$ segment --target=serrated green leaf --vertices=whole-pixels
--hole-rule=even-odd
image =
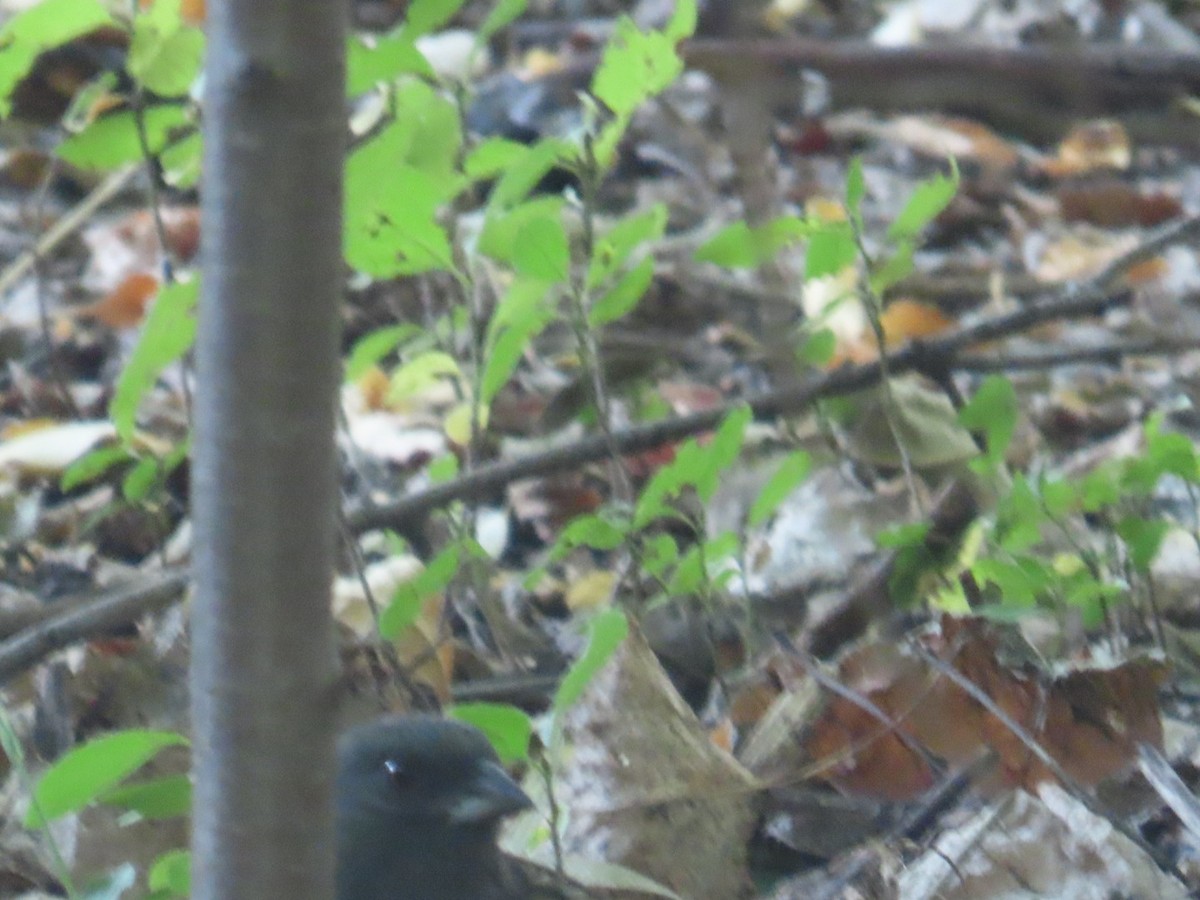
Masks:
[[[641,32],[629,18],[622,18],[618,22],[592,80],[592,94],[602,102],[619,118],[627,117],[648,98],[660,92],[676,80],[683,70],[683,64],[675,49],[676,40],[659,32]]]

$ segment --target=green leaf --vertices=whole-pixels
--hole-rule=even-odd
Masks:
[[[108,11],[98,0],[42,0],[11,17],[0,30],[0,117],[6,117],[12,112],[12,94],[16,87],[28,75],[40,53],[61,46],[101,27],[116,24]]]
[[[664,28],[664,33],[670,40],[680,41],[692,36],[695,31],[698,19],[698,12],[696,0],[676,0],[674,13]]]
[[[404,363],[392,376],[388,395],[390,399],[396,400],[409,398],[437,384],[445,378],[461,376],[461,371],[456,360],[448,354],[440,351],[427,351],[416,356]]]
[[[847,171],[846,180],[845,202],[847,210],[853,220],[858,220],[861,216],[861,206],[865,193],[865,183],[861,156],[856,155],[850,159]]]
[[[1143,573],[1149,572],[1152,564],[1170,527],[1167,521],[1160,519],[1147,519],[1130,516],[1121,519],[1116,526],[1117,533],[1128,547],[1131,562],[1136,570]]]
[[[517,160],[528,152],[528,147],[518,142],[499,137],[492,137],[482,141],[470,150],[464,162],[464,173],[474,182],[493,178],[510,168]]]
[[[105,115],[96,119],[81,132],[70,137],[59,145],[56,152],[63,161],[81,169],[112,170],[124,164],[142,160],[143,154],[133,111],[126,110]],[[143,115],[148,151],[153,155],[160,153],[175,133],[191,126],[186,109],[180,106],[161,105],[144,109]]]
[[[130,729],[97,738],[68,752],[41,776],[34,791],[33,802],[25,820],[26,827],[40,829],[51,821],[98,800],[104,793],[141,767],[165,747],[187,745],[188,741],[183,735],[173,732]]]
[[[982,382],[972,398],[959,412],[959,422],[967,429],[985,434],[986,459],[994,463],[1001,463],[1014,435],[1018,409],[1016,393],[1010,381],[1003,376],[991,375]]]
[[[903,244],[893,253],[881,262],[876,262],[869,276],[869,282],[872,292],[877,296],[881,296],[902,279],[912,273],[914,269],[913,256],[913,246],[909,244]]]
[[[478,242],[479,252],[499,262],[511,264],[520,250],[519,244],[522,233],[527,224],[538,219],[561,221],[563,202],[561,197],[545,196],[528,201],[507,210],[488,215]]]
[[[352,97],[367,91],[377,84],[388,82],[407,74],[415,75],[432,80],[436,75],[427,60],[414,44],[416,36],[404,30],[397,33],[381,37],[372,36],[368,41],[362,37],[351,37],[347,44],[347,94]]]
[[[159,162],[162,167],[164,181],[173,187],[183,189],[194,187],[200,179],[203,148],[202,134],[198,130],[170,143],[159,155]]]
[[[451,480],[457,476],[459,469],[458,458],[452,453],[448,453],[431,461],[426,467],[425,472],[431,483],[436,484],[443,483]]]
[[[190,852],[186,850],[172,850],[162,854],[155,860],[148,875],[148,885],[152,891],[159,892],[168,897],[188,897],[191,892],[190,878],[191,866]]]
[[[205,39],[202,31],[185,23],[180,14],[182,0],[157,0],[150,8],[137,14],[133,23],[133,32],[125,69],[148,90],[161,97],[179,97],[187,95],[200,72],[205,48]]]
[[[812,234],[808,243],[805,260],[805,280],[839,274],[857,260],[858,250],[852,231],[847,223],[830,223]]]
[[[664,204],[659,203],[640,214],[623,219],[602,235],[596,242],[587,277],[587,287],[594,289],[617,272],[625,263],[635,249],[650,242],[661,239],[667,223],[667,210]]]
[[[698,546],[693,546],[681,557],[667,585],[667,593],[675,597],[692,595],[696,593],[703,582],[705,574],[702,563],[702,557]]]
[[[355,381],[362,377],[400,344],[421,333],[419,326],[408,323],[384,327],[370,332],[356,342],[345,364],[345,380],[349,382]]]
[[[122,482],[122,495],[127,502],[137,503],[145,499],[154,485],[158,482],[161,468],[159,460],[151,456],[140,458],[126,474]]]
[[[609,609],[600,613],[590,621],[588,643],[579,659],[573,664],[564,676],[554,699],[552,707],[557,717],[575,703],[598,673],[611,658],[628,634],[628,622],[623,612],[616,609]]]
[[[179,282],[163,287],[150,309],[137,344],[118,380],[110,406],[110,415],[121,439],[126,442],[133,440],[137,411],[143,398],[165,368],[183,357],[193,345],[196,328],[195,310],[199,287],[199,280]]]
[[[771,478],[759,493],[748,515],[748,524],[752,526],[762,525],[777,510],[779,505],[806,477],[811,468],[811,457],[805,451],[796,451],[786,457]]]
[[[492,36],[515,20],[525,11],[528,0],[497,0],[488,14],[477,30],[477,43],[481,45],[486,44]]]
[[[565,282],[570,274],[570,248],[561,220],[550,216],[539,216],[526,221],[519,231],[513,248],[512,263],[517,273],[524,277],[551,282]]]
[[[557,315],[547,300],[548,286],[540,282],[517,279],[511,286],[500,302],[489,326],[487,354],[480,385],[481,402],[489,404],[512,375],[533,338]]]
[[[742,405],[728,414],[719,427],[705,450],[706,462],[706,471],[698,473],[695,481],[697,492],[702,500],[707,503],[718,488],[720,474],[735,462],[740,452],[745,436],[745,431],[753,416],[749,405]]]
[[[163,819],[187,815],[192,809],[192,789],[190,777],[185,774],[175,774],[135,784],[122,785],[104,793],[98,800],[108,805],[117,806],[137,813],[144,819]]]
[[[693,438],[676,448],[674,459],[655,473],[640,492],[633,515],[633,528],[639,531],[652,521],[668,513],[666,501],[675,496],[686,486],[695,484],[695,480],[708,463],[707,459]]]
[[[888,231],[888,236],[892,241],[910,240],[916,238],[922,230],[927,225],[948,206],[958,190],[960,178],[956,162],[951,158],[950,163],[951,172],[949,176],[938,175],[919,183],[901,212],[893,222]]]
[[[709,262],[727,268],[754,268],[773,259],[780,250],[801,239],[820,233],[820,229],[808,220],[793,216],[784,216],[752,229],[744,220],[738,220],[725,227],[696,251],[695,258],[702,262]]]
[[[660,578],[667,569],[673,567],[678,562],[679,556],[678,546],[675,540],[671,535],[664,532],[658,532],[647,536],[644,540],[641,553],[642,566],[646,573],[655,578]]]
[[[454,271],[451,243],[438,219],[439,211],[467,182],[454,168],[462,140],[461,125],[455,105],[421,82],[405,82],[395,92],[396,119],[351,154],[345,167],[345,253],[349,265],[380,278],[439,270]]]
[[[619,20],[592,80],[592,94],[602,102],[619,118],[629,116],[647,99],[663,90],[676,80],[683,70],[683,64],[675,49],[676,39],[657,32],[642,33],[628,17]]]
[[[486,735],[504,764],[508,765],[525,760],[528,756],[528,749],[532,732],[532,723],[528,715],[510,704],[481,703],[452,704],[445,712],[448,716],[473,725],[478,728]]]
[[[998,505],[995,530],[997,541],[1001,548],[1012,553],[1020,552],[1031,547],[1040,541],[1043,515],[1039,500],[1030,487],[1024,475],[1014,475],[1012,488]]]
[[[1061,519],[1076,512],[1080,502],[1080,494],[1076,483],[1061,480],[1046,480],[1040,483],[1039,488],[1045,510],[1050,517]]]
[[[408,6],[404,28],[405,32],[418,35],[428,33],[445,25],[458,12],[465,0],[414,0]]]
[[[1080,489],[1080,501],[1083,511],[1094,512],[1114,504],[1121,498],[1121,480],[1123,467],[1120,461],[1113,460],[1101,465],[1084,476]]]
[[[1050,572],[1044,564],[1030,557],[1020,557],[1015,562],[990,558],[978,560],[970,569],[980,584],[993,583],[999,589],[1005,605],[1027,608],[1034,606],[1040,593],[1044,591],[1053,580]]]
[[[387,640],[393,640],[416,621],[426,600],[446,588],[457,574],[461,555],[461,547],[452,543],[443,550],[413,579],[397,587],[388,605],[380,614],[379,632]]]
[[[488,220],[496,215],[510,210],[526,198],[533,189],[553,167],[571,158],[574,150],[565,141],[555,138],[545,138],[526,149],[522,157],[513,160],[507,169],[494,186],[488,204]]]
[[[825,366],[832,360],[837,348],[837,337],[829,327],[823,327],[808,335],[798,353],[799,360],[814,366]]]
[[[920,546],[924,544],[930,528],[929,523],[922,522],[901,525],[881,531],[876,537],[876,542],[879,547],[896,549]]]
[[[620,319],[636,307],[650,286],[654,275],[654,260],[647,257],[626,273],[606,292],[595,301],[588,313],[589,324],[593,327],[599,327]]]
[[[70,465],[63,474],[60,481],[60,487],[63,492],[69,492],[79,485],[98,479],[113,467],[129,460],[131,455],[127,446],[114,445],[112,446],[102,446],[89,452]]]
[[[603,516],[591,514],[575,517],[563,530],[558,543],[569,548],[584,546],[597,550],[607,551],[615,549],[623,544],[627,535],[626,529],[622,524]]]

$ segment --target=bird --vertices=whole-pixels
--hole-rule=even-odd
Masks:
[[[527,900],[540,894],[530,889],[520,867],[497,846],[498,829],[505,818],[532,807],[532,801],[501,766],[495,751],[481,731],[466,723],[425,715],[402,715],[381,718],[348,730],[339,741],[336,783],[336,900]]]

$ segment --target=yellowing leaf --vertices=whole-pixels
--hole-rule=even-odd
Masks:
[[[610,600],[615,582],[615,574],[607,571],[597,570],[589,573],[574,582],[566,591],[565,602],[568,608],[574,611],[594,609],[606,604]]]

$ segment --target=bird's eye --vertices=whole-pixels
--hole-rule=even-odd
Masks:
[[[400,760],[394,759],[387,759],[384,763],[384,767],[388,774],[391,781],[396,785],[402,787],[408,784],[409,774]]]

